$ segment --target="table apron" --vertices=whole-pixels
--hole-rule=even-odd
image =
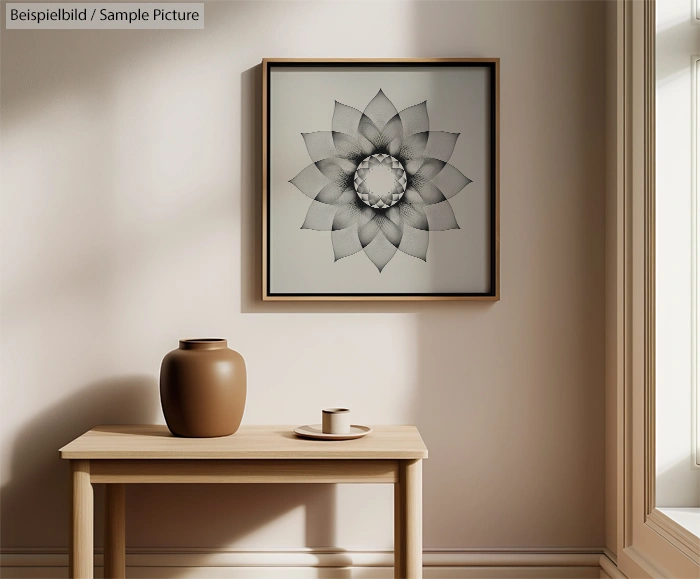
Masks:
[[[332,459],[227,459],[92,459],[90,463],[90,483],[322,483],[397,483],[399,479],[399,460],[385,459],[364,460]]]

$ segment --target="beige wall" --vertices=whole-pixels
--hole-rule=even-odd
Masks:
[[[161,357],[184,336],[223,335],[247,358],[250,379],[246,422],[308,423],[327,405],[350,405],[361,423],[417,423],[432,453],[425,466],[425,547],[603,546],[604,538],[604,82],[604,7],[598,2],[517,2],[272,2],[207,4],[205,31],[2,31],[2,179],[1,222],[2,280],[1,535],[3,547],[61,547],[67,545],[67,468],[58,461],[56,449],[94,424],[109,422],[161,422],[156,379]],[[493,56],[501,58],[501,186],[502,300],[495,304],[272,305],[259,303],[259,61],[266,56]],[[392,548],[390,488],[198,487],[130,488],[128,542],[131,546],[287,548],[336,545],[350,549]],[[358,356],[358,346],[370,340],[383,356]]]

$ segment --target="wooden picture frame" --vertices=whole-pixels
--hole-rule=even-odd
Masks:
[[[265,59],[262,63],[262,168],[262,299],[266,301],[500,300],[499,235],[499,58],[453,58],[449,59]],[[450,113],[455,120],[454,132],[449,132]],[[448,162],[458,155],[459,168]],[[431,242],[439,245],[429,253]]]

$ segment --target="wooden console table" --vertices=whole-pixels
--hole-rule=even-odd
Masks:
[[[420,579],[422,575],[422,459],[427,458],[428,450],[415,426],[375,426],[372,433],[360,439],[348,441],[325,441],[305,440],[293,435],[291,426],[243,426],[232,436],[208,439],[188,439],[173,437],[165,426],[155,425],[97,426],[60,449],[60,457],[71,461],[73,493],[70,558],[70,578],[91,579],[93,575],[93,483],[106,484],[104,575],[105,579],[125,577],[125,484],[142,483],[388,483],[394,485],[395,577],[401,579]]]

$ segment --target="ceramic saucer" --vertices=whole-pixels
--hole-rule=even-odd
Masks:
[[[360,438],[372,432],[371,428],[367,426],[357,425],[350,425],[350,433],[336,434],[331,434],[323,433],[320,423],[315,425],[306,425],[295,428],[294,433],[301,437],[305,438],[321,440],[348,440]]]

